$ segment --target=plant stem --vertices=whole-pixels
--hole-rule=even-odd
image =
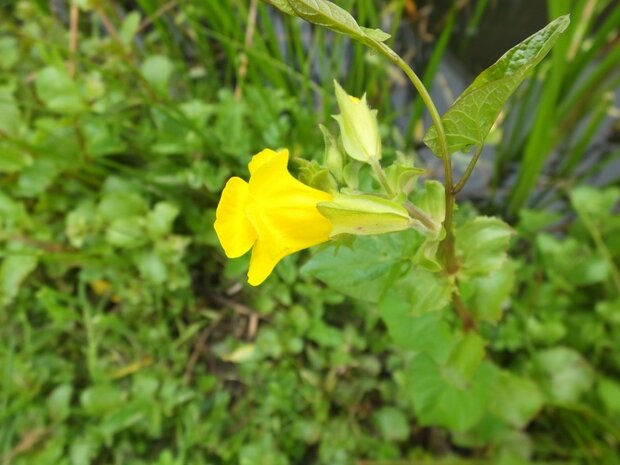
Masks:
[[[447,234],[441,245],[445,272],[449,275],[454,275],[458,269],[458,265],[455,254],[455,243],[452,222],[455,196],[452,167],[446,134],[440,115],[428,91],[421,80],[409,65],[395,52],[383,42],[369,40],[366,44],[379,52],[400,68],[407,76],[418,92],[429,112],[437,133],[441,157],[443,162],[444,172],[445,202],[445,218],[443,224]],[[453,295],[453,304],[466,330],[475,328],[475,321],[473,317],[468,311],[456,291]]]
[[[408,201],[404,203],[404,207],[412,218],[417,220],[421,223],[430,231],[437,233],[440,228],[440,224],[437,223],[422,210],[410,202]]]
[[[380,164],[377,159],[372,159],[370,164],[378,180],[382,187],[385,191],[389,198],[393,198],[395,194],[390,186],[388,181],[382,168]]]
[[[454,237],[452,227],[452,217],[454,204],[453,183],[452,167],[445,130],[439,113],[426,88],[423,83],[417,75],[405,61],[395,52],[385,44],[381,42],[371,41],[369,44],[395,64],[405,73],[418,92],[429,112],[437,132],[440,149],[440,155],[442,159],[444,168],[444,181],[445,191],[446,213],[444,221],[444,227],[446,231],[446,237],[443,242],[442,245],[446,270],[449,274],[454,274],[458,267],[455,259],[454,250]]]
[[[452,301],[453,305],[463,324],[463,328],[465,331],[469,331],[473,329],[477,329],[477,324],[475,319],[471,313],[467,309],[459,294],[456,291],[452,296]]]
[[[471,175],[480,156],[482,151],[482,145],[479,145],[473,157],[470,161],[460,181],[456,184],[454,186],[452,190],[452,194],[455,195],[460,192],[465,185]]]

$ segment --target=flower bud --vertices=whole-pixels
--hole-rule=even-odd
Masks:
[[[365,94],[361,99],[348,95],[335,80],[336,96],[341,113],[334,116],[340,127],[344,148],[348,155],[356,160],[367,163],[371,163],[381,158],[381,140],[379,134],[377,119],[377,111],[370,109],[366,101]]]

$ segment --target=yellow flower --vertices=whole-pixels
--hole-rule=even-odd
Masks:
[[[320,214],[316,206],[319,202],[332,201],[332,196],[325,192],[307,186],[294,178],[287,170],[288,158],[288,150],[275,151],[266,149],[253,157],[249,164],[250,178],[249,183],[238,177],[231,178],[226,184],[216,212],[215,230],[228,258],[238,258],[252,248],[248,277],[249,284],[256,286],[263,282],[281,259],[290,254],[328,240],[332,227],[331,222]]]

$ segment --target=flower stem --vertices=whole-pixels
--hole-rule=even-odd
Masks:
[[[440,224],[437,223],[422,210],[410,202],[408,201],[404,203],[404,207],[412,218],[417,220],[421,223],[430,231],[437,233],[440,229]]]
[[[370,162],[370,164],[378,180],[382,187],[385,191],[389,198],[393,198],[395,194],[390,186],[386,176],[378,160],[373,158]]]

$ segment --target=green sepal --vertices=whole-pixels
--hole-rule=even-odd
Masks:
[[[344,166],[343,171],[343,180],[347,187],[352,190],[357,190],[359,187],[359,176],[360,170],[363,165],[359,162],[352,160]]]
[[[445,190],[443,185],[439,181],[431,180],[425,181],[425,191],[422,192],[416,203],[417,206],[426,212],[437,222],[442,223],[445,218]]]
[[[336,181],[328,169],[320,165],[315,161],[310,161],[302,159],[296,159],[295,161],[300,165],[299,178],[303,183],[311,187],[327,192],[336,192],[338,187]]]
[[[426,173],[424,169],[397,163],[394,163],[385,170],[386,177],[391,188],[394,192],[408,194],[413,191],[413,189],[418,178],[421,174]]]
[[[325,149],[323,163],[325,167],[329,170],[334,177],[339,183],[343,183],[343,171],[344,159],[345,157],[341,149],[341,145],[336,137],[330,132],[328,128],[320,124],[319,127],[324,137]]]
[[[355,195],[335,194],[333,200],[329,202],[320,202],[317,207],[321,214],[330,220],[333,226],[330,236],[333,237],[342,234],[367,235],[401,231],[411,227],[412,221],[406,209],[396,203],[386,199],[369,195]]]
[[[441,263],[436,259],[439,244],[445,235],[445,231],[442,227],[442,232],[438,238],[427,238],[418,249],[413,259],[414,262],[423,268],[432,272],[437,272],[441,271],[442,267]]]

